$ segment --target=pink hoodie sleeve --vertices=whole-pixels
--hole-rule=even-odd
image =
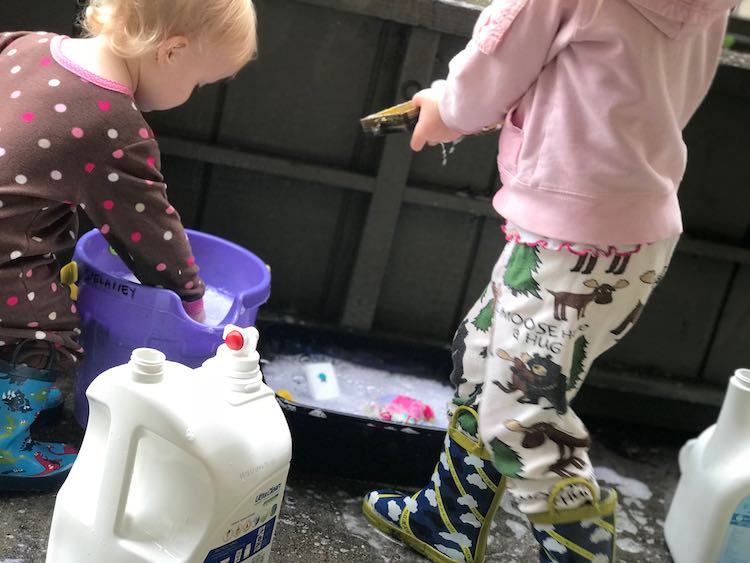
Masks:
[[[454,57],[449,66],[449,72],[439,105],[441,116],[447,127],[463,134],[475,133],[486,126],[492,126],[502,121],[507,113],[534,83],[544,67],[571,38],[575,28],[569,24],[579,0],[495,0],[478,18],[472,38],[463,51]]]

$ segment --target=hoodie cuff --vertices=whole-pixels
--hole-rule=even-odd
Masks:
[[[437,80],[430,86],[436,92],[438,100],[438,110],[443,123],[450,129],[463,135],[472,133],[459,126],[456,119],[451,110],[455,110],[455,104],[451,102],[451,94],[447,80]]]

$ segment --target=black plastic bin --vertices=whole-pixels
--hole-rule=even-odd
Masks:
[[[309,406],[277,397],[285,413],[292,432],[293,444],[292,470],[403,485],[421,486],[429,477],[439,456],[445,433],[443,429],[387,422],[359,415],[342,413]],[[263,359],[270,362],[279,354],[322,354],[371,367],[403,371],[417,376],[448,381],[451,368],[451,358],[449,349],[417,343],[407,343],[321,326],[258,321],[258,327],[261,333],[259,351]]]

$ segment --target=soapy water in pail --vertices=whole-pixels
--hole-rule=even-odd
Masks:
[[[206,287],[204,298],[204,305],[206,316],[204,324],[211,325],[218,325],[224,320],[230,309],[234,300],[234,297],[214,287]]]
[[[216,287],[207,286],[203,298],[206,317],[203,324],[215,326],[220,324],[226,317],[230,310],[234,300],[234,296],[227,293]],[[122,277],[128,281],[140,284],[140,282],[134,274],[128,273]]]

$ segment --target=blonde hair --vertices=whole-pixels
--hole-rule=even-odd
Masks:
[[[200,49],[207,43],[229,46],[236,50],[236,61],[240,66],[252,59],[257,52],[256,14],[251,0],[90,0],[80,23],[89,37],[103,36],[117,55],[126,58],[136,58],[156,49],[162,41],[172,36],[183,35],[196,42]]]

